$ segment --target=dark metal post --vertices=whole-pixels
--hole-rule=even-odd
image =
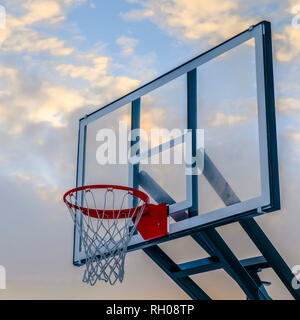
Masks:
[[[248,235],[252,240],[274,270],[291,294],[296,300],[300,300],[300,289],[294,289],[292,286],[292,280],[294,276],[288,266],[275,248],[259,226],[253,218],[248,218],[250,219],[241,220],[240,223],[243,228]]]
[[[187,73],[187,129],[191,129],[192,139],[192,159],[197,159],[197,140],[196,142],[197,137],[196,133],[197,125],[197,69],[193,69],[193,70]],[[191,189],[192,197],[192,207],[188,210],[190,218],[192,216],[198,215],[198,177],[195,173],[191,176],[192,182],[192,191]],[[192,171],[197,170],[197,162],[195,162],[192,167]]]
[[[211,300],[211,298],[191,279],[187,276],[181,278],[177,278],[173,273],[180,270],[178,265],[169,258],[159,247],[155,245],[144,249],[144,251],[153,261],[157,263],[157,265],[167,273],[169,277],[189,295],[192,299],[197,300]]]
[[[246,294],[249,299],[266,300],[268,299],[256,284],[244,267],[241,264],[221,237],[216,230],[212,229],[208,229],[200,233],[208,245],[213,249],[215,253],[222,263],[225,269],[233,278],[239,285]]]
[[[136,99],[137,100],[132,101],[131,112],[131,130],[141,129],[140,128],[140,98]],[[139,164],[134,164],[132,170],[132,188],[137,189],[138,189],[139,184],[138,180],[139,172]],[[139,144],[140,136],[138,136],[135,141],[131,141],[131,148],[135,143]],[[137,153],[138,154],[140,153],[140,149]]]

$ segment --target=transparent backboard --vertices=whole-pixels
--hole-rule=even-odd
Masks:
[[[266,42],[270,36],[269,23],[263,22],[180,66],[138,89],[85,117],[80,120],[78,155],[77,186],[96,184],[117,184],[141,189],[149,195],[153,203],[165,202],[169,203],[169,233],[167,237],[153,240],[157,243],[188,234],[208,226],[215,226],[227,223],[244,215],[255,214],[276,210],[279,206],[276,142],[275,114],[272,73],[272,57],[266,48]],[[85,257],[81,249],[80,236],[75,229],[74,254],[74,263],[80,263]],[[129,250],[151,245],[154,241],[146,242],[137,232],[129,243]]]

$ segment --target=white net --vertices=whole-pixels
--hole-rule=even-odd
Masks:
[[[104,280],[112,285],[118,281],[122,282],[124,277],[124,265],[128,244],[144,211],[146,204],[143,200],[134,195],[132,191],[116,189],[111,188],[97,188],[93,189],[87,188],[76,193],[69,193],[65,201],[77,229],[81,235],[81,245],[86,257],[85,263],[86,267],[83,278],[83,282],[93,285],[99,280]]]

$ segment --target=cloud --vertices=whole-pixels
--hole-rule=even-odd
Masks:
[[[66,86],[52,84],[47,81],[43,81],[35,86],[34,90],[27,88],[26,77],[21,74],[18,69],[0,65],[0,77],[6,90],[0,92],[0,124],[7,126],[7,132],[13,134],[20,133],[29,122],[49,122],[55,127],[59,127],[66,124],[64,120],[66,115],[79,107],[83,106],[85,100],[79,90],[70,89]],[[19,116],[15,116],[16,112]]]
[[[89,59],[93,63],[89,65],[65,64],[59,64],[54,67],[57,72],[62,76],[80,79],[88,81],[92,88],[92,89],[88,95],[88,102],[94,104],[106,103],[118,96],[125,94],[139,86],[140,81],[127,76],[119,76],[111,74],[108,70],[110,59],[109,57],[102,56],[98,56],[94,54],[89,54]],[[87,60],[87,56],[83,55],[76,55],[83,60]]]
[[[56,187],[48,188],[50,187],[46,184],[38,183],[35,188],[38,198],[43,201],[47,202],[51,199],[54,203],[60,203],[61,201],[62,195],[61,197],[63,190],[60,188]],[[54,218],[58,218],[55,216],[51,217]]]
[[[103,57],[100,56],[92,58],[93,64],[92,66],[87,66],[71,64],[60,64],[55,67],[55,70],[59,72],[62,76],[68,76],[74,78],[80,78],[88,81],[92,84],[107,74],[107,69],[109,61],[109,57]]]
[[[151,108],[147,107],[148,110],[141,113],[141,128],[146,131],[147,134],[150,138],[151,130],[154,129],[160,129],[165,128],[167,120],[171,117],[169,116],[168,115],[168,110],[163,108],[155,108],[153,104],[153,101],[147,97],[149,99],[143,102],[147,104],[152,107]],[[121,117],[120,121],[126,121],[128,126],[129,127],[130,127],[131,121],[131,116],[127,114]]]
[[[17,78],[18,74],[18,70],[14,68],[8,66],[2,65],[0,65],[0,77],[6,78],[5,79],[6,82],[10,81],[14,81]]]
[[[140,21],[146,18],[154,17],[155,13],[153,10],[141,9],[134,9],[126,13],[121,13],[121,17],[122,17],[126,20]]]
[[[107,88],[109,92],[107,93],[112,94],[116,97],[116,92],[119,96],[125,94],[132,90],[137,88],[139,86],[140,82],[141,81],[125,76],[110,76],[112,75],[104,77],[100,82],[99,81],[96,85],[97,88]]]
[[[220,112],[218,112],[214,114],[210,122],[210,125],[215,127],[220,126],[225,126],[223,125],[231,126],[236,124],[242,121],[244,121],[248,119],[247,117],[238,115],[233,115],[227,114]]]
[[[290,138],[295,141],[298,142],[300,142],[300,133],[298,132],[289,132],[288,134],[289,138]]]
[[[35,107],[29,109],[28,115],[28,119],[33,122],[39,122],[48,121],[55,127],[59,127],[67,125],[63,120],[66,114],[78,108],[83,106],[85,99],[77,91],[61,86],[52,86],[48,83],[44,83],[42,87],[41,94],[41,99],[35,100]]]
[[[45,59],[39,62],[40,79],[35,79],[29,74],[31,69],[29,65],[20,73],[18,67],[11,67],[0,65],[0,75],[3,85],[3,89],[0,93],[0,121],[9,134],[20,134],[29,123],[49,122],[54,128],[59,128],[67,125],[68,114],[89,104],[94,104],[96,108],[138,87],[140,81],[128,76],[120,76],[112,74],[108,70],[110,60],[109,56],[102,56],[93,52],[83,53],[66,46],[65,42],[53,37],[44,38],[38,33],[20,24],[16,18],[12,17],[8,30],[10,37],[4,37],[2,44],[2,51],[9,52],[22,52],[26,51],[32,53],[48,52],[54,56],[70,56],[71,63],[62,63],[50,62]],[[69,79],[63,79],[65,85],[55,85],[56,80],[63,80],[58,77],[54,78],[49,66],[64,78],[87,80],[90,87],[83,83],[71,83]],[[14,113],[18,112],[21,116],[15,119]],[[46,66],[47,74],[42,70]],[[10,108],[5,107],[10,104]]]
[[[138,21],[144,19],[149,19],[160,26],[164,30],[180,38],[191,40],[197,40],[204,37],[213,42],[218,39],[230,36],[235,34],[237,29],[245,28],[251,25],[252,20],[241,14],[240,5],[237,1],[226,0],[221,2],[217,0],[208,1],[198,0],[167,0],[163,1],[157,0],[149,0],[141,3],[142,9],[134,9],[120,15],[125,19]]]
[[[6,29],[0,33],[0,47],[3,52],[19,52],[26,51],[30,53],[34,53],[47,52],[55,56],[64,56],[69,55],[73,52],[73,48],[67,47],[65,41],[61,40],[56,37],[52,37],[46,36],[30,28],[31,23],[39,21],[45,21],[46,17],[53,19],[55,17],[51,14],[42,16],[35,15],[26,15],[22,17],[17,17],[10,15],[7,16]]]
[[[287,12],[294,14],[297,14],[299,10],[295,10],[298,8],[294,9],[294,8],[299,6],[299,1],[297,0],[289,0],[287,1],[289,5],[288,9],[287,7]]]
[[[276,50],[275,55],[277,59],[281,62],[288,62],[295,58],[299,56],[300,46],[300,34],[299,29],[296,29],[291,26],[286,26],[283,31],[282,33],[275,33],[274,38],[277,42],[276,43]]]
[[[23,181],[29,181],[31,179],[29,175],[21,172],[17,172],[13,174],[14,176]]]
[[[225,0],[221,2],[217,0],[213,0],[208,2],[203,0],[148,0],[139,2],[140,8],[121,13],[121,17],[126,20],[137,21],[147,19],[159,26],[164,31],[171,35],[182,40],[195,41],[204,39],[211,46],[218,42],[235,35],[238,30],[246,29],[251,25],[256,23],[261,15],[261,19],[267,16],[270,21],[276,21],[275,27],[278,31],[273,33],[274,38],[275,56],[278,61],[283,62],[288,62],[294,59],[298,56],[300,49],[300,34],[299,30],[291,26],[292,20],[298,12],[295,6],[300,4],[298,0],[290,0],[286,2],[274,1],[264,1],[259,5],[249,2]],[[253,16],[253,12],[259,13]],[[282,24],[286,25],[282,30]]]
[[[83,0],[44,0],[27,0],[21,5],[24,10],[24,15],[18,15],[7,14],[6,19],[6,29],[0,33],[0,46],[2,51],[7,52],[21,52],[26,51],[30,53],[34,53],[47,52],[55,56],[65,56],[69,55],[73,52],[73,48],[68,47],[65,42],[56,37],[50,37],[32,29],[32,27],[38,23],[46,26],[51,25],[56,25],[65,19],[65,11],[72,5],[83,3]]]
[[[289,125],[284,128],[283,134],[284,132],[285,143],[284,147],[285,155],[288,151],[291,158],[291,159],[296,160],[298,164],[300,157],[300,147],[299,149],[300,143],[300,132],[298,128],[290,125]]]
[[[59,0],[59,2],[60,2],[67,5],[79,5],[86,2],[86,0]]]
[[[123,54],[128,55],[133,53],[136,46],[138,42],[136,39],[125,37],[121,37],[116,40],[117,44],[121,46]]]
[[[65,41],[60,40],[55,37],[44,37],[38,33],[29,29],[23,29],[16,32],[12,31],[5,39],[2,39],[2,43],[1,47],[2,51],[7,52],[21,52],[26,51],[30,53],[34,53],[47,52],[55,56],[66,56],[71,54],[74,49],[70,48],[65,45]]]
[[[79,5],[85,2],[87,0],[30,0],[22,1],[22,4],[20,6],[20,1],[16,0],[9,0],[9,5],[14,5],[18,7],[18,9],[23,9],[23,14],[18,16],[13,17],[12,15],[9,15],[10,20],[15,18],[18,21],[17,25],[22,26],[29,26],[38,23],[43,23],[44,25],[53,24],[58,24],[63,21],[66,17],[66,13],[68,9],[72,6]]]
[[[127,2],[132,3],[138,3],[141,1],[139,0],[127,0]]]
[[[282,113],[288,115],[295,116],[300,115],[300,101],[299,99],[289,98],[280,98],[276,100],[276,102],[277,110]]]
[[[65,17],[62,11],[62,9],[59,3],[55,1],[27,1],[23,6],[28,12],[26,15],[22,17],[22,22],[23,20],[24,25],[28,25],[43,21],[51,24],[55,24],[63,20]]]

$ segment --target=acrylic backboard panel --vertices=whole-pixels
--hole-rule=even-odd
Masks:
[[[274,97],[273,89],[272,56],[266,48],[266,41],[270,40],[270,24],[263,22],[193,59],[121,98],[86,116],[80,120],[78,154],[77,186],[93,184],[115,184],[138,188],[148,193],[153,202],[167,202],[169,206],[169,236],[147,242],[136,232],[129,245],[129,251],[192,233],[208,226],[217,226],[234,221],[245,215],[254,215],[279,209],[279,200]],[[80,264],[85,258],[81,247],[79,234],[75,229],[74,252],[74,264]],[[190,159],[197,160],[191,165]],[[139,162],[131,160],[139,158]]]
[[[260,166],[258,109],[257,100],[254,39],[252,39],[208,62],[197,69],[197,99],[198,103],[197,118],[197,127],[205,130],[205,152],[210,158],[242,202],[251,199],[261,196],[261,181]],[[199,213],[205,213],[225,206],[222,201],[212,189],[204,175],[198,175],[199,195]]]

